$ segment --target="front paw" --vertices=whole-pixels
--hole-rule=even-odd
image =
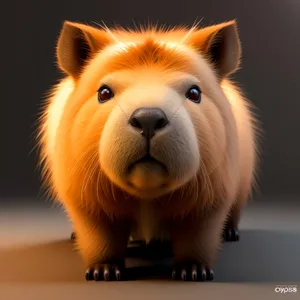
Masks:
[[[108,263],[106,264],[100,263],[98,264],[93,265],[86,270],[85,277],[87,281],[93,280],[98,281],[102,280],[107,281],[111,281],[109,280],[116,281],[125,280],[125,268],[124,263]]]
[[[175,264],[172,274],[172,278],[173,280],[194,281],[212,281],[214,277],[214,273],[213,270],[200,263],[194,262],[183,262]]]

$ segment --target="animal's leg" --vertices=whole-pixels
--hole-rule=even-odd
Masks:
[[[130,225],[128,221],[116,220],[112,220],[104,214],[93,217],[79,210],[73,211],[70,213],[73,220],[74,228],[76,232],[76,243],[85,262],[87,268],[86,271],[86,280],[119,280],[125,277],[125,256],[130,230]]]
[[[188,216],[172,225],[172,250],[175,264],[173,269],[172,278],[175,279],[198,281],[214,280],[213,279],[214,274],[212,269],[214,265],[219,247],[221,243],[221,235],[224,221],[228,212],[224,209],[222,211],[211,213],[201,217]]]

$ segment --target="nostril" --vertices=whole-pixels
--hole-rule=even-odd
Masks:
[[[162,118],[158,119],[156,124],[155,127],[156,130],[161,129],[167,125],[169,123],[167,119],[165,118]]]
[[[142,129],[142,125],[141,124],[137,118],[133,117],[132,119],[131,117],[129,123],[134,127]]]
[[[149,139],[153,137],[155,135],[156,131],[163,129],[169,122],[167,117],[163,110],[159,108],[139,108],[133,112],[129,120],[129,124],[133,127],[139,129],[140,133],[144,136]]]

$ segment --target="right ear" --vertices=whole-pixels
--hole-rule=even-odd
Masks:
[[[215,25],[210,26],[197,30],[193,32],[188,36],[187,43],[191,45],[209,60],[213,65],[215,69],[217,75],[220,80],[232,73],[238,68],[241,55],[241,50],[240,41],[237,29],[236,20],[231,21],[222,23]]]
[[[111,36],[104,30],[98,29],[87,25],[66,21],[63,26],[61,32],[57,45],[57,60],[59,68],[75,79],[79,77],[82,70],[86,63],[95,53],[99,51],[112,42]]]

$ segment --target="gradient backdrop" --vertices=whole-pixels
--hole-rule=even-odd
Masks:
[[[242,86],[246,94],[254,103],[258,109],[265,132],[265,139],[263,143],[263,160],[260,187],[263,195],[300,195],[300,180],[299,176],[300,166],[300,103],[299,99],[300,69],[300,1],[296,0],[275,1],[271,0],[257,1],[223,0],[147,1],[125,1],[83,0],[64,1],[60,0],[42,1],[15,1],[14,19],[8,14],[3,13],[2,18],[7,19],[6,31],[13,37],[13,46],[6,50],[8,55],[2,58],[1,68],[3,73],[14,78],[4,85],[5,94],[1,97],[6,106],[0,111],[5,130],[2,135],[0,151],[3,162],[0,169],[0,195],[4,202],[6,197],[23,196],[36,197],[39,191],[39,173],[35,171],[36,157],[35,152],[29,154],[34,145],[32,136],[40,101],[50,87],[61,75],[55,64],[55,49],[57,38],[64,20],[88,22],[92,21],[99,22],[104,21],[107,25],[116,24],[135,26],[133,22],[147,24],[148,20],[162,24],[191,24],[196,20],[203,18],[202,24],[207,25],[236,18],[238,22],[243,49],[242,69],[235,76]]]
[[[35,170],[37,161],[36,152],[30,153],[34,146],[34,129],[41,100],[52,86],[62,75],[56,67],[55,50],[56,42],[64,20],[86,22],[94,21],[99,23],[103,20],[108,26],[114,23],[133,27],[135,23],[147,24],[148,20],[162,24],[192,24],[203,17],[202,25],[208,25],[237,18],[243,50],[242,68],[235,76],[249,98],[257,107],[263,126],[264,133],[259,197],[261,205],[248,210],[242,219],[242,239],[240,244],[227,246],[232,250],[223,253],[220,261],[217,281],[271,281],[275,283],[300,281],[300,264],[297,260],[300,252],[300,128],[300,0],[253,0],[249,1],[233,0],[161,0],[135,1],[99,0],[73,0],[27,1],[6,1],[1,10],[2,29],[1,34],[1,91],[0,194],[0,241],[1,245],[8,246],[8,241],[16,240],[28,241],[32,239],[40,240],[47,235],[51,240],[66,239],[72,229],[60,212],[38,209],[42,203],[39,176],[39,172]],[[33,282],[84,281],[79,259],[73,256],[70,245],[55,243],[30,248],[27,252],[20,251],[0,253],[2,271],[0,281],[29,281]],[[178,296],[213,294],[217,296],[231,286],[225,285],[212,288],[207,285],[199,290],[196,286],[187,289],[183,286],[170,289]],[[239,291],[244,300],[248,297],[247,286],[234,286],[232,291]],[[264,290],[257,287],[260,296],[267,291],[274,300],[274,285]],[[148,291],[159,295],[160,291],[155,284]],[[50,288],[43,297],[50,296],[55,289]],[[26,204],[34,199],[37,209]],[[130,297],[131,287],[127,285],[124,289]],[[47,271],[40,273],[41,261]],[[28,288],[23,296],[30,295],[32,289]],[[106,293],[112,292],[105,284]],[[92,290],[98,294],[95,285]]]

